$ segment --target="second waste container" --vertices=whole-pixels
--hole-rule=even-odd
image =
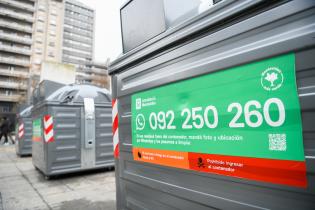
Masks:
[[[17,115],[16,126],[16,134],[15,136],[16,142],[15,146],[17,155],[21,156],[26,155],[31,155],[32,153],[32,125],[31,110],[33,106],[29,106],[23,110]]]
[[[110,94],[107,90],[98,88],[90,85],[68,85],[63,87],[46,97],[44,97],[46,90],[49,86],[42,85],[39,89],[40,94],[37,96],[43,98],[34,105],[32,112],[33,124],[33,163],[36,168],[43,172],[46,177],[62,174],[80,171],[114,166],[114,161],[112,151],[111,116],[111,98]]]

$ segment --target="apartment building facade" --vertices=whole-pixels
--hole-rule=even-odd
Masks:
[[[40,66],[43,61],[51,61],[61,63],[73,64],[77,69],[77,73],[76,82],[80,84],[84,83],[93,84],[102,87],[108,87],[107,82],[107,78],[103,79],[100,77],[107,77],[107,71],[103,68],[97,68],[93,65],[95,32],[95,12],[94,10],[79,2],[74,0],[42,0],[37,1],[36,10],[36,20],[34,28],[34,44],[32,56],[33,87],[39,82]]]
[[[95,11],[83,4],[75,0],[65,0],[65,11],[64,30],[63,47],[62,51],[63,55],[62,60],[65,63],[69,63],[75,65],[77,68],[77,73],[76,82],[80,84],[91,84],[96,85],[102,87],[107,87],[106,79],[101,77],[106,77],[106,71],[102,68],[97,68],[93,63],[94,53],[95,31]]]
[[[63,36],[62,61],[66,63],[70,63],[79,66],[86,66],[86,64],[92,62],[94,55],[94,43],[95,11],[88,7],[77,1],[71,0],[65,0],[65,14]]]
[[[107,63],[102,63],[92,62],[83,66],[78,67],[77,70],[77,74],[76,79],[78,83],[85,84],[90,84],[103,88],[110,90],[111,86],[110,83],[111,81],[107,70],[109,63],[109,61],[105,62]]]
[[[29,72],[32,41],[32,29],[34,18],[35,3],[34,0],[0,0],[0,114],[15,114],[17,105],[25,101],[29,85]]]
[[[56,62],[62,62],[62,53],[60,49],[62,48],[63,33],[64,9],[64,5],[63,0],[37,0],[35,6],[36,10],[35,17],[35,23],[33,29],[33,44],[31,60],[31,68],[32,82],[37,83],[39,79],[40,74],[41,64],[43,61]]]

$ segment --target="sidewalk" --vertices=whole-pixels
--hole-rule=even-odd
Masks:
[[[6,146],[0,145],[0,210],[25,210],[23,209],[36,210],[56,209],[65,210],[95,210],[115,210],[115,175],[114,171],[102,171],[64,176],[50,180],[45,180],[43,175],[34,168],[31,157],[26,157],[20,158],[16,155],[14,146]]]

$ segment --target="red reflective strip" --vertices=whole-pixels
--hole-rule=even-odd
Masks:
[[[48,115],[45,115],[44,118],[44,132],[45,136],[49,134],[51,132],[53,132],[53,121],[51,121],[51,124],[47,125],[46,123],[50,120],[52,120],[52,116]],[[45,141],[46,139],[46,143],[50,143],[50,142],[54,141],[54,136],[51,137],[47,140],[46,138]]]
[[[112,99],[112,106],[113,108],[116,102],[116,99]]]
[[[113,123],[112,130],[113,134],[115,134],[115,133],[118,128],[118,115],[116,115]]]
[[[53,136],[46,142],[49,143],[51,142],[54,141],[54,137]]]
[[[24,125],[25,124],[21,123],[19,125],[18,135],[18,139],[22,139],[24,135]]]
[[[53,124],[49,125],[46,129],[45,127],[45,133],[46,135],[51,131],[53,130]]]
[[[114,157],[117,158],[119,157],[119,145],[118,143],[115,147],[114,152]]]
[[[117,106],[117,99],[112,99],[112,103],[113,111],[112,115],[113,117],[112,129],[113,135],[113,140],[114,152],[114,156],[115,158],[119,158],[119,147],[118,130],[119,124]]]
[[[49,115],[45,115],[44,118],[45,122],[46,122],[52,117]]]

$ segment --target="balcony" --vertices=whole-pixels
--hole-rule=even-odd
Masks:
[[[9,81],[11,82],[5,81],[0,81],[0,86],[1,88],[12,89],[23,90],[27,90],[27,85],[22,83],[16,82]]]
[[[88,80],[92,80],[93,78],[93,76],[91,75],[78,72],[76,72],[76,75],[77,79],[81,79],[82,80],[83,79]]]
[[[90,80],[91,82],[100,83],[106,83],[108,82],[108,78],[106,77],[101,76],[89,75],[85,75],[77,74],[76,76],[78,80]]]
[[[16,70],[12,70],[2,69],[0,67],[0,75],[7,76],[11,77],[24,78],[26,79],[30,77],[29,74],[29,73]]]
[[[33,17],[32,15],[20,14],[14,11],[8,9],[0,8],[0,14],[11,17],[12,18],[16,18],[16,19],[28,21],[28,22],[33,23]]]
[[[67,24],[74,27],[75,28],[79,28],[89,31],[93,31],[94,29],[92,25],[83,23],[78,21],[72,21],[68,19],[65,19],[65,24]]]
[[[93,25],[92,24],[94,23],[93,19],[87,16],[83,15],[79,14],[81,15],[77,15],[71,14],[71,12],[66,11],[65,16],[67,18],[71,18],[81,22],[82,21],[84,23]]]
[[[78,28],[71,28],[66,25],[64,25],[64,31],[67,32],[83,36],[89,38],[93,38],[93,33],[91,31],[83,30],[78,30]]]
[[[78,72],[87,73],[91,73],[99,75],[104,75],[104,76],[108,75],[108,74],[107,70],[94,68],[78,68],[77,70]]]
[[[65,50],[63,50],[63,55],[67,56],[68,55],[77,57],[82,58],[92,59],[92,55],[90,54],[83,53],[75,51]]]
[[[25,49],[20,47],[12,46],[11,46],[0,44],[0,50],[8,52],[20,54],[27,55],[31,55],[31,50],[29,49]]]
[[[32,40],[29,36],[29,38],[25,37],[21,37],[15,34],[10,34],[2,32],[0,32],[0,39],[11,41],[13,41],[19,43],[31,45],[32,44]]]
[[[25,32],[30,33],[32,33],[32,28],[33,27],[24,25],[14,22],[12,22],[0,20],[0,26],[3,27],[12,29]]]
[[[30,65],[30,61],[29,60],[25,60],[17,58],[11,57],[1,57],[0,55],[0,63],[12,64],[15,65],[27,67]]]
[[[82,74],[77,72],[76,79],[80,84],[91,84],[99,87],[108,88],[110,83],[110,78],[105,76],[91,75],[86,74]]]
[[[25,100],[25,97],[21,95],[17,94],[5,95],[7,94],[1,93],[0,94],[0,101],[13,102],[19,102]]]
[[[0,0],[0,3],[6,4],[16,8],[18,8],[33,12],[34,12],[34,6],[24,3],[18,1],[10,0]]]
[[[69,56],[65,56],[65,54],[62,59],[63,62],[72,64],[85,65],[86,61],[85,61],[78,59],[70,58]]]
[[[75,48],[73,49],[84,50],[92,53],[92,47],[88,47],[84,46],[81,44],[72,44],[65,40],[64,41],[63,43],[64,47]]]
[[[67,40],[71,40],[76,41],[80,43],[84,43],[88,45],[91,45],[92,47],[92,43],[93,45],[92,39],[88,39],[83,37],[77,36],[72,35],[64,34],[64,39]]]

